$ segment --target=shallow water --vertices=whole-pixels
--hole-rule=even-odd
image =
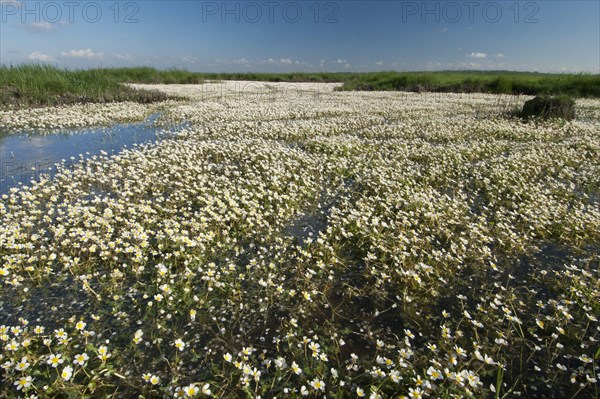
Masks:
[[[41,174],[53,175],[56,169],[55,164],[60,162],[64,159],[67,166],[79,161],[82,157],[87,158],[94,155],[98,155],[103,151],[109,154],[115,154],[124,149],[137,145],[156,141],[160,133],[164,133],[167,128],[154,124],[160,115],[155,113],[142,122],[127,124],[119,124],[108,127],[103,127],[68,129],[57,131],[22,131],[0,137],[0,195],[8,193],[11,188],[30,184],[32,179],[38,179]]]

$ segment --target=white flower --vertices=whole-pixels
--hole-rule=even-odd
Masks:
[[[51,365],[51,367],[55,368],[57,367],[64,362],[64,359],[62,359],[62,355],[60,354],[54,355],[56,354],[51,354],[48,359],[47,362],[47,364]]]
[[[27,369],[30,365],[27,360],[27,357],[22,357],[21,361],[17,363],[16,362],[15,369],[18,371],[23,371]]]
[[[277,368],[281,370],[286,368],[287,366],[287,364],[285,358],[281,357],[279,357],[274,361],[276,368]]]
[[[61,378],[66,381],[70,380],[72,376],[73,370],[74,369],[70,366],[66,366],[62,371],[61,374]]]
[[[291,367],[294,373],[298,375],[302,374],[303,371],[302,370],[295,361],[293,361]]]
[[[32,378],[31,376],[28,376],[24,377],[20,377],[14,384],[17,388],[17,390],[20,390],[29,388],[31,386]]]
[[[187,386],[183,389],[185,394],[189,397],[193,397],[194,396],[199,392],[199,388],[194,384],[192,384]]]
[[[108,349],[107,347],[103,345],[98,348],[98,357],[101,361],[105,362],[106,360],[112,356],[109,352],[108,354]]]
[[[325,382],[317,378],[311,381],[310,380],[310,384],[315,390],[319,391],[324,391],[325,389]]]
[[[184,350],[186,345],[185,344],[182,339],[176,339],[174,343],[175,347],[180,351],[182,351]]]
[[[333,378],[336,379],[338,378],[338,372],[335,368],[331,368],[330,371],[332,375]]]
[[[409,388],[409,398],[414,399],[422,399],[422,390],[419,388]]]
[[[86,353],[82,353],[75,356],[73,363],[81,366],[85,365],[88,359],[89,361],[89,357]]]

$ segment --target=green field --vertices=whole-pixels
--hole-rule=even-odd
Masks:
[[[387,91],[391,90],[414,91],[459,92],[475,92],[499,94],[523,94],[527,95],[550,94],[564,94],[579,97],[600,97],[600,76],[588,74],[548,74],[524,72],[493,71],[489,72],[473,71],[460,71],[454,72],[444,71],[442,72],[389,72],[358,74],[351,75],[344,81],[343,90],[370,90]]]
[[[582,74],[549,74],[522,72],[493,71],[489,72],[476,71],[342,73],[198,73],[181,70],[159,70],[148,67],[81,70],[68,70],[42,65],[0,66],[0,108],[48,106],[91,102],[96,103],[130,101],[145,103],[165,100],[168,96],[155,92],[134,90],[121,84],[124,83],[200,84],[206,80],[241,80],[279,82],[342,82],[341,90],[392,91],[417,91],[482,93],[535,95],[540,94],[563,94],[579,97],[600,97],[600,75]]]
[[[143,75],[146,82],[151,82],[152,72],[159,73],[153,70],[133,69],[121,70],[117,69],[83,70],[70,71],[42,65],[24,65],[13,67],[0,67],[0,108],[14,108],[48,106],[79,103],[97,103],[131,101],[146,103],[167,100],[167,96],[159,92],[135,90],[120,84],[127,81],[136,82],[136,77]],[[166,77],[168,73],[164,72],[159,75]]]

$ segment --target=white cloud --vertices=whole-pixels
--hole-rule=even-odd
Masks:
[[[273,65],[286,66],[293,65],[295,61],[289,58],[273,59],[275,58],[269,58],[265,60],[259,60],[254,63],[254,64],[259,65]]]
[[[443,64],[436,60],[432,61],[428,61],[425,65],[427,70],[431,70],[438,69],[442,66],[442,65]]]
[[[493,56],[496,58],[504,58],[505,56],[505,55],[501,53],[498,53]]]
[[[33,33],[48,33],[54,31],[57,27],[57,25],[49,22],[47,21],[42,21],[38,22],[34,22],[27,24],[19,25],[17,26],[21,27],[26,30]]]
[[[488,56],[488,54],[483,52],[473,52],[470,54],[466,56],[469,58],[479,58],[479,59],[483,58],[487,58]]]
[[[17,24],[17,28],[23,29],[31,33],[41,34],[45,34],[50,33],[56,30],[60,27],[71,26],[68,22],[62,20],[55,22],[43,21],[27,23]]]
[[[74,50],[67,52],[60,52],[63,57],[83,59],[94,60],[103,60],[104,53],[94,53],[89,47],[88,49]]]
[[[181,60],[186,63],[192,64],[196,64],[198,60],[194,57],[192,56],[186,56],[181,59]]]
[[[375,63],[375,64],[380,66],[383,65],[384,62],[382,61],[378,61],[376,62]]]
[[[129,54],[128,53],[124,54],[119,54],[117,53],[113,55],[114,58],[121,61],[132,61],[133,59],[133,57]]]
[[[495,62],[490,59],[480,60],[482,61],[477,60],[461,62],[448,62],[430,61],[425,64],[421,64],[428,70],[498,70],[502,69],[509,70],[531,70],[530,66],[519,65],[515,64],[509,64],[502,62]]]
[[[32,61],[45,62],[50,62],[55,61],[53,57],[42,53],[38,51],[34,51],[28,55],[28,59]]]
[[[249,61],[247,59],[243,58],[240,59],[231,61],[234,64],[238,64],[242,65],[249,64]]]
[[[339,59],[337,61],[338,64],[343,64],[347,63],[347,60]]]

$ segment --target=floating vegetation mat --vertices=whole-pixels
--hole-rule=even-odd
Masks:
[[[333,92],[333,86],[257,84],[247,91],[229,82],[218,92],[215,85],[154,87],[192,100],[171,104],[162,118],[190,123],[175,136],[114,155],[100,155],[58,171],[53,178],[11,190],[0,201],[0,397],[116,397],[333,398],[598,397],[600,319],[600,183],[600,101],[584,100],[585,114],[572,121],[523,121],[503,115],[498,95],[355,92]],[[525,102],[523,98],[503,96],[511,104]]]

